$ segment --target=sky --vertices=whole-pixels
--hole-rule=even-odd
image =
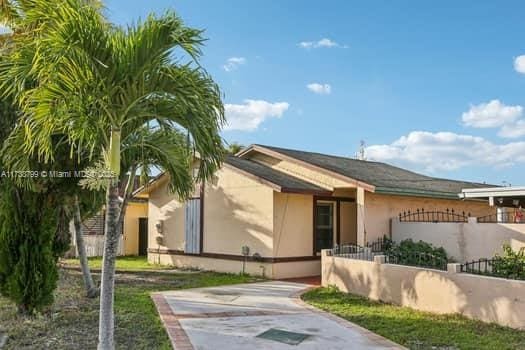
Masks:
[[[160,14],[168,9],[176,11],[187,25],[205,30],[206,42],[200,62],[222,88],[228,123],[222,133],[225,140],[246,145],[256,143],[354,157],[362,139],[365,143],[365,158],[381,161],[433,176],[498,184],[525,185],[525,110],[525,30],[524,23],[525,2],[519,1],[334,1],[267,0],[263,1],[230,0],[226,1],[202,0],[106,0],[108,18],[121,25],[133,23],[153,12]]]

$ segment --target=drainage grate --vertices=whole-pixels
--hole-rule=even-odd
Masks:
[[[259,338],[271,340],[276,341],[290,345],[298,345],[310,336],[309,334],[298,333],[272,328],[256,336]]]

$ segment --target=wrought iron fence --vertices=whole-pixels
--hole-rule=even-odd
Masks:
[[[377,253],[380,252],[384,252],[388,250],[392,245],[392,240],[387,237],[381,237],[374,241],[366,243],[366,247],[370,248],[373,252]]]
[[[461,272],[466,273],[511,279],[521,280],[525,280],[525,263],[515,262],[510,263],[505,261],[505,259],[501,258],[483,259],[476,260],[461,264]]]
[[[431,222],[435,223],[442,222],[468,222],[468,218],[470,217],[470,213],[465,213],[464,211],[460,213],[457,212],[453,209],[446,209],[446,211],[426,211],[422,208],[415,211],[410,210],[399,213],[399,222]]]
[[[517,218],[515,213],[511,212],[512,213],[506,212],[505,213],[493,214],[488,215],[480,217],[477,218],[477,222],[480,223],[517,223],[524,224],[525,220],[523,218],[519,219]]]
[[[392,264],[412,266],[429,268],[443,270],[447,270],[447,266],[448,260],[442,257],[427,253],[415,252],[401,252],[399,253],[387,253],[385,257],[386,257],[386,263]]]
[[[353,244],[346,244],[337,246],[330,250],[329,249],[328,255],[333,256],[361,260],[373,261],[375,255],[379,254],[372,252],[372,249]]]

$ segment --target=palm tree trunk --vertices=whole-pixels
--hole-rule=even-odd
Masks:
[[[114,173],[114,178],[110,180],[107,192],[106,210],[105,237],[101,283],[101,287],[99,323],[99,339],[98,350],[114,350],[114,293],[115,271],[115,264],[118,248],[118,240],[120,233],[118,226],[120,212],[119,197],[119,190],[118,181],[120,174],[120,130],[112,127],[111,136],[108,152],[109,169]]]
[[[98,296],[98,291],[94,283],[88,263],[87,255],[83,237],[83,231],[82,227],[79,201],[77,194],[74,197],[74,218],[73,216],[75,231],[75,237],[78,254],[83,277],[88,299]]]
[[[99,339],[98,350],[114,350],[114,309],[113,311],[114,297],[115,261],[117,256],[119,232],[118,228],[119,206],[119,198],[118,183],[115,179],[108,187],[106,208],[105,239],[102,271],[101,284],[100,304],[99,327]]]

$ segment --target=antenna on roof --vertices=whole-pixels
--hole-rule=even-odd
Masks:
[[[364,140],[360,140],[360,146],[358,152],[356,152],[355,157],[356,159],[361,160],[366,160],[365,150],[366,146],[366,142]]]

